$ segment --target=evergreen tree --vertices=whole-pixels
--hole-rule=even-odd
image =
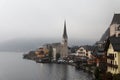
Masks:
[[[57,53],[56,55],[56,59],[57,61],[60,57],[60,53]]]
[[[106,80],[113,80],[113,78],[112,73],[108,72],[106,74]]]
[[[113,76],[113,80],[120,80],[120,74],[114,74]]]
[[[94,72],[95,80],[101,80],[100,77],[100,71],[98,67],[97,66]]]
[[[53,52],[52,45],[49,50],[48,56],[50,60],[50,62],[53,57]]]

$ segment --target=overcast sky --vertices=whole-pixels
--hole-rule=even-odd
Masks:
[[[0,0],[0,41],[11,40],[11,39],[22,38],[56,38],[61,39],[62,37],[64,21],[66,18],[67,30],[69,39],[82,39],[95,40],[93,41],[99,40],[102,35],[109,26],[113,17],[114,13],[119,13],[120,11],[120,0]]]

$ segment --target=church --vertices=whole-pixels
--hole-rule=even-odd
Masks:
[[[53,57],[53,60],[56,60],[56,54],[60,54],[60,58],[62,59],[68,56],[68,39],[66,25],[66,21],[64,21],[64,28],[62,37],[62,41],[58,43],[47,44],[43,46],[46,47],[44,48],[50,49],[51,46],[52,49],[53,54],[52,52]]]

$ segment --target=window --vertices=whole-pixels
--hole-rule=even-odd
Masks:
[[[117,25],[115,29],[117,30],[115,31],[119,31],[120,29],[120,25]]]
[[[114,54],[110,53],[108,53],[110,54],[106,57],[112,60],[114,60]]]
[[[120,34],[118,34],[118,37],[120,37]]]
[[[86,56],[88,56],[88,53],[86,53]]]
[[[114,55],[116,59],[116,52]]]
[[[120,30],[120,24],[118,27],[118,30]]]
[[[115,65],[117,65],[117,62],[115,60]]]
[[[111,63],[112,65],[112,60]]]
[[[80,51],[83,51],[83,49],[80,49]]]

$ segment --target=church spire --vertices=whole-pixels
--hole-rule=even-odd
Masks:
[[[66,39],[68,38],[67,34],[66,25],[66,19],[64,22],[64,27],[63,38]]]

